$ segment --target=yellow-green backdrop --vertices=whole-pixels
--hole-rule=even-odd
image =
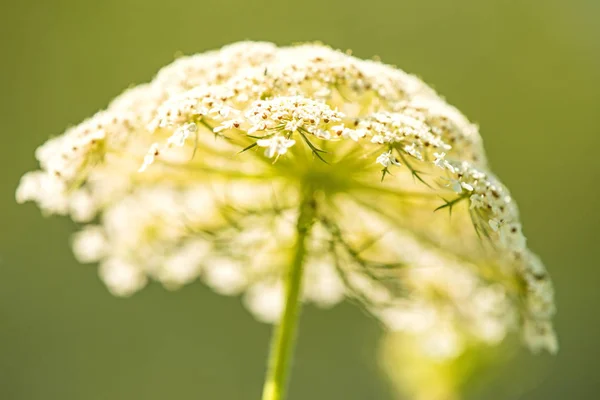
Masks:
[[[281,44],[318,40],[366,58],[375,56],[421,76],[481,127],[490,160],[518,200],[531,247],[541,254],[555,279],[559,312],[556,322],[562,348],[557,358],[525,356],[504,372],[485,399],[597,399],[600,395],[600,246],[598,242],[600,208],[600,0],[367,0],[305,0],[299,1],[193,0],[2,0],[0,7],[0,388],[0,399],[14,400],[187,399],[242,400],[259,398],[270,327],[253,321],[237,299],[219,297],[197,283],[171,294],[155,284],[128,300],[112,298],[98,280],[95,268],[76,264],[67,244],[74,225],[65,219],[43,218],[33,205],[16,206],[13,194],[21,174],[36,167],[32,151],[44,140],[96,111],[128,85],[149,80],[159,67],[173,60],[177,53],[196,53],[242,39],[267,40]],[[308,307],[302,315],[299,347],[294,367],[290,399],[392,400],[392,390],[379,373],[375,356],[377,339],[382,335],[374,322],[347,304],[327,312]]]

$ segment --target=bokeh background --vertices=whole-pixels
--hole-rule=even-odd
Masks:
[[[34,205],[16,206],[13,194],[21,174],[37,167],[32,154],[37,145],[99,109],[124,88],[145,81],[178,54],[199,52],[243,39],[268,40],[281,44],[318,40],[365,58],[376,56],[422,77],[481,127],[490,161],[519,202],[530,246],[543,256],[556,283],[559,312],[556,322],[562,347],[558,357],[524,355],[500,372],[493,391],[475,398],[498,399],[597,399],[600,392],[600,246],[598,242],[600,212],[600,2],[596,0],[368,0],[249,1],[245,0],[22,0],[1,2],[0,9],[0,138],[0,400],[185,399],[259,399],[270,328],[252,320],[238,299],[219,297],[197,282],[173,294],[154,284],[128,300],[112,298],[100,282],[94,267],[77,265],[67,244],[74,227],[67,219],[42,217]],[[377,367],[376,344],[381,333],[375,323],[349,304],[325,312],[308,306],[303,313],[290,399],[394,399],[392,390]]]

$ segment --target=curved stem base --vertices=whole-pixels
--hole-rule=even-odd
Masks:
[[[263,390],[262,400],[284,400],[290,367],[296,336],[300,307],[300,298],[301,294],[304,260],[306,253],[306,243],[315,218],[316,206],[312,191],[306,191],[300,206],[296,228],[297,238],[293,258],[288,270],[285,282],[285,307],[280,321],[275,330],[272,340],[267,374]]]

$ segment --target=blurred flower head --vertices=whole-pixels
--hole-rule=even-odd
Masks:
[[[468,340],[460,352],[455,353],[450,357],[432,357],[423,352],[422,342],[414,335],[404,332],[389,332],[384,335],[380,348],[380,359],[383,369],[400,398],[406,398],[414,400],[457,400],[465,398],[488,398],[491,393],[489,387],[490,379],[500,371],[500,367],[505,367],[507,361],[513,357],[516,349],[512,342],[504,343],[500,346],[491,347],[479,341]]]
[[[276,322],[283,307],[282,279],[295,241],[294,230],[300,194],[307,188],[315,193],[318,214],[309,240],[302,299],[328,308],[349,297],[391,329],[409,334],[423,356],[441,360],[454,359],[474,343],[497,344],[513,331],[521,331],[530,349],[556,351],[557,345],[550,320],[554,314],[553,289],[545,267],[527,247],[515,203],[501,182],[489,171],[477,127],[415,76],[379,62],[361,60],[318,44],[279,48],[269,43],[242,42],[202,54],[181,58],[161,70],[151,82],[125,91],[104,110],[42,145],[36,153],[41,169],[24,175],[16,193],[18,202],[35,201],[45,213],[67,215],[84,226],[73,238],[74,255],[83,263],[99,263],[99,275],[114,295],[129,296],[154,279],[172,290],[199,278],[218,293],[242,296],[246,306],[260,321]]]

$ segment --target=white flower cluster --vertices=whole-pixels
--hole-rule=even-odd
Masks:
[[[81,263],[100,262],[100,275],[112,293],[119,296],[128,296],[145,286],[150,278],[160,281],[169,289],[175,289],[200,277],[209,286],[219,293],[227,295],[237,295],[246,291],[245,303],[258,319],[268,322],[276,322],[283,307],[283,280],[285,272],[279,265],[285,261],[286,251],[294,242],[294,211],[287,204],[276,212],[267,204],[266,208],[250,210],[249,198],[268,200],[273,190],[272,185],[247,185],[242,182],[231,181],[218,186],[198,185],[178,189],[173,187],[155,187],[139,190],[105,210],[100,225],[88,225],[74,236],[73,247],[76,256]],[[304,300],[328,307],[343,300],[344,287],[332,266],[316,259],[308,264]],[[249,247],[261,251],[255,256],[246,252]],[[230,222],[233,217],[237,221],[234,227]],[[219,196],[213,195],[212,191],[219,191]]]
[[[474,266],[458,262],[450,257],[442,257],[428,250],[412,238],[398,236],[393,239],[402,244],[403,256],[410,265],[419,266],[406,269],[403,279],[410,296],[392,301],[389,307],[381,308],[380,315],[384,322],[394,330],[414,335],[415,344],[420,347],[420,352],[435,360],[441,361],[458,357],[470,346],[477,344],[495,345],[502,341],[508,332],[516,328],[517,314],[511,304],[510,293],[500,284],[477,275],[477,270]]]
[[[294,221],[301,192],[308,186],[316,193],[317,208],[305,271],[304,299],[328,307],[350,296],[387,324],[423,340],[423,351],[433,357],[457,357],[468,342],[495,344],[520,326],[531,349],[557,350],[551,319],[554,313],[553,288],[541,261],[527,249],[515,204],[504,186],[489,172],[477,127],[420,80],[383,63],[362,60],[318,44],[279,48],[269,43],[242,42],[215,51],[180,59],[161,70],[152,82],[130,89],[113,101],[106,110],[41,146],[36,153],[42,170],[25,174],[17,191],[17,201],[35,201],[46,213],[69,214],[78,222],[94,221],[75,236],[74,251],[80,262],[99,262],[101,277],[113,294],[127,296],[142,288],[150,278],[172,289],[200,278],[218,293],[244,296],[244,303],[261,321],[276,321],[283,306],[282,278],[294,243]]]

